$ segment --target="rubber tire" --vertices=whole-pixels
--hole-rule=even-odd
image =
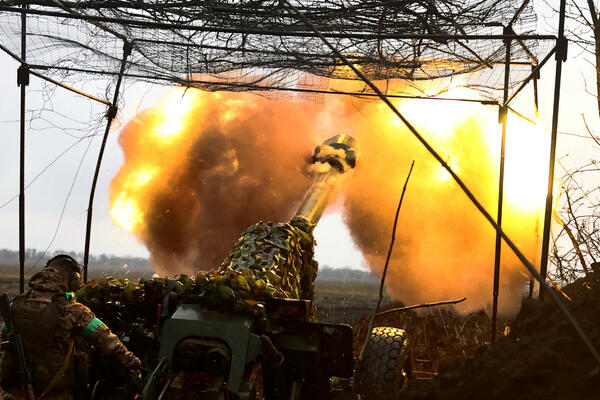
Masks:
[[[411,368],[411,359],[406,332],[401,329],[389,327],[375,327],[373,331],[358,369],[358,378],[359,390],[364,400],[377,400],[386,399],[393,400],[400,399],[402,391],[406,388]]]

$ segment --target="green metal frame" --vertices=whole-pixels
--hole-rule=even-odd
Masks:
[[[214,338],[226,343],[229,347],[232,355],[229,376],[227,383],[227,389],[237,395],[242,388],[242,380],[245,374],[246,365],[257,358],[260,354],[260,341],[259,336],[251,333],[252,319],[235,315],[227,315],[214,311],[203,310],[201,306],[196,304],[181,304],[171,318],[165,322],[160,335],[160,342],[159,359],[165,359],[171,368],[173,362],[172,357],[177,346],[183,339],[191,337]]]

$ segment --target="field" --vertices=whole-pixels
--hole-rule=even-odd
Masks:
[[[375,309],[377,301],[379,288],[379,284],[374,282],[353,282],[331,281],[317,281],[315,295],[315,302],[319,315],[319,321],[324,322],[346,323],[351,324],[363,317],[368,315]],[[391,299],[386,296],[383,302],[384,307],[391,303]]]

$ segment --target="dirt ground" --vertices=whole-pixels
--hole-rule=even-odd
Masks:
[[[600,368],[590,353],[559,310],[549,300],[542,304],[538,301],[526,299],[520,312],[510,326],[510,332],[500,337],[493,346],[480,346],[468,357],[458,357],[446,365],[440,367],[439,375],[433,380],[413,380],[402,399],[426,399],[430,400],[477,399],[495,400],[518,399],[522,400],[555,399],[600,399]],[[586,282],[581,280],[564,289],[572,301],[567,301],[568,307],[596,347],[600,349],[600,281]]]

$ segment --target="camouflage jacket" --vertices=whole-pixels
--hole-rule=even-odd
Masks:
[[[96,347],[104,357],[110,358],[122,367],[129,373],[139,375],[140,369],[140,362],[109,329],[106,325],[99,320],[89,308],[74,300],[59,273],[52,268],[46,268],[32,277],[29,282],[30,290],[24,294],[16,297],[12,302],[13,314],[17,314],[15,307],[18,303],[23,308],[35,310],[43,309],[56,304],[60,298],[60,303],[58,321],[54,332],[46,332],[52,336],[49,340],[54,350],[66,355],[69,346],[74,340],[83,337]],[[16,370],[12,358],[7,352],[3,357],[0,366],[0,383],[7,386],[15,380],[11,373]],[[27,360],[32,364],[29,369],[36,369],[36,360]],[[57,372],[49,371],[50,376]],[[19,315],[13,315],[16,321]],[[72,385],[68,381],[67,386]]]

